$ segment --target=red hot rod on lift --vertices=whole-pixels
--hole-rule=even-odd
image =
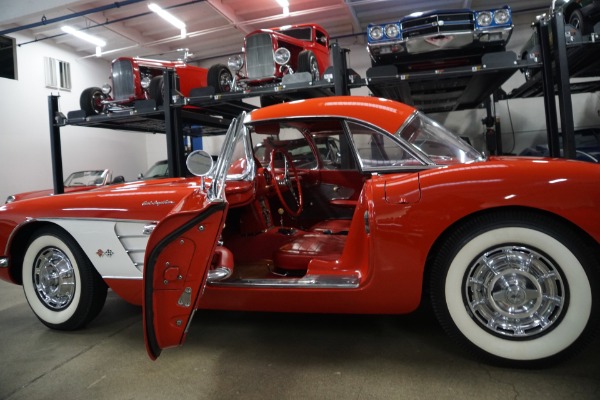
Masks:
[[[106,84],[101,87],[91,87],[84,90],[80,96],[80,106],[87,116],[102,114],[111,110],[117,110],[127,107],[133,106],[135,101],[152,99],[156,101],[157,105],[161,105],[163,101],[164,84],[162,75],[167,68],[175,70],[177,77],[177,89],[185,96],[189,96],[191,89],[208,86],[208,70],[200,67],[189,65],[184,61],[170,61],[156,60],[133,57],[121,57],[113,60],[110,77],[112,85]],[[214,86],[217,82],[211,81]]]
[[[600,315],[600,207],[600,165],[569,160],[534,157],[486,157],[421,112],[397,102],[369,97],[344,96],[302,100],[258,109],[233,120],[215,166],[207,153],[195,152],[188,157],[188,168],[200,177],[127,183],[87,192],[18,201],[0,207],[0,278],[23,286],[28,301],[36,316],[50,328],[70,330],[86,326],[102,309],[108,287],[128,301],[143,305],[145,336],[150,357],[157,358],[162,349],[182,344],[195,309],[211,309],[289,312],[401,314],[411,312],[428,296],[442,327],[461,344],[488,361],[522,365],[547,364],[581,349],[598,330]]]

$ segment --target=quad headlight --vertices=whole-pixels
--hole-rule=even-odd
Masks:
[[[374,40],[378,40],[382,39],[384,33],[383,32],[383,28],[380,26],[373,26],[369,28],[369,37]]]
[[[395,24],[389,24],[384,27],[385,32],[385,35],[389,38],[395,38],[399,36],[399,29],[397,25]]]
[[[502,25],[508,23],[510,20],[510,12],[506,9],[499,9],[501,10],[496,10],[494,14],[494,22],[497,24]]]
[[[488,26],[492,24],[493,19],[493,15],[491,11],[483,11],[478,13],[476,17],[477,23],[480,26]]]

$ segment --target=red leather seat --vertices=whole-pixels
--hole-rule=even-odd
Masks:
[[[315,258],[325,260],[335,260],[340,258],[345,244],[346,239],[346,235],[324,235],[320,233],[308,233],[280,247],[275,253],[274,259],[275,267],[286,270],[306,270],[310,261]]]

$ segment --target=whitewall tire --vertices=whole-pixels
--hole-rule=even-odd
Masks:
[[[492,361],[526,365],[532,365],[559,359],[571,354],[589,340],[598,329],[598,263],[583,243],[583,239],[567,225],[559,224],[551,219],[525,212],[478,217],[455,231],[441,247],[433,264],[431,280],[431,294],[434,311],[446,331],[479,356]]]
[[[23,261],[23,289],[28,302],[32,310],[41,322],[53,329],[66,330],[75,330],[83,327],[99,314],[106,299],[107,287],[79,246],[67,233],[56,227],[45,227],[35,232],[28,244]]]

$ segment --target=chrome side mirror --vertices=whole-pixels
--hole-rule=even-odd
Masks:
[[[209,174],[213,167],[213,160],[210,154],[203,150],[196,150],[189,154],[186,161],[186,165],[188,169],[193,175],[203,177]]]

